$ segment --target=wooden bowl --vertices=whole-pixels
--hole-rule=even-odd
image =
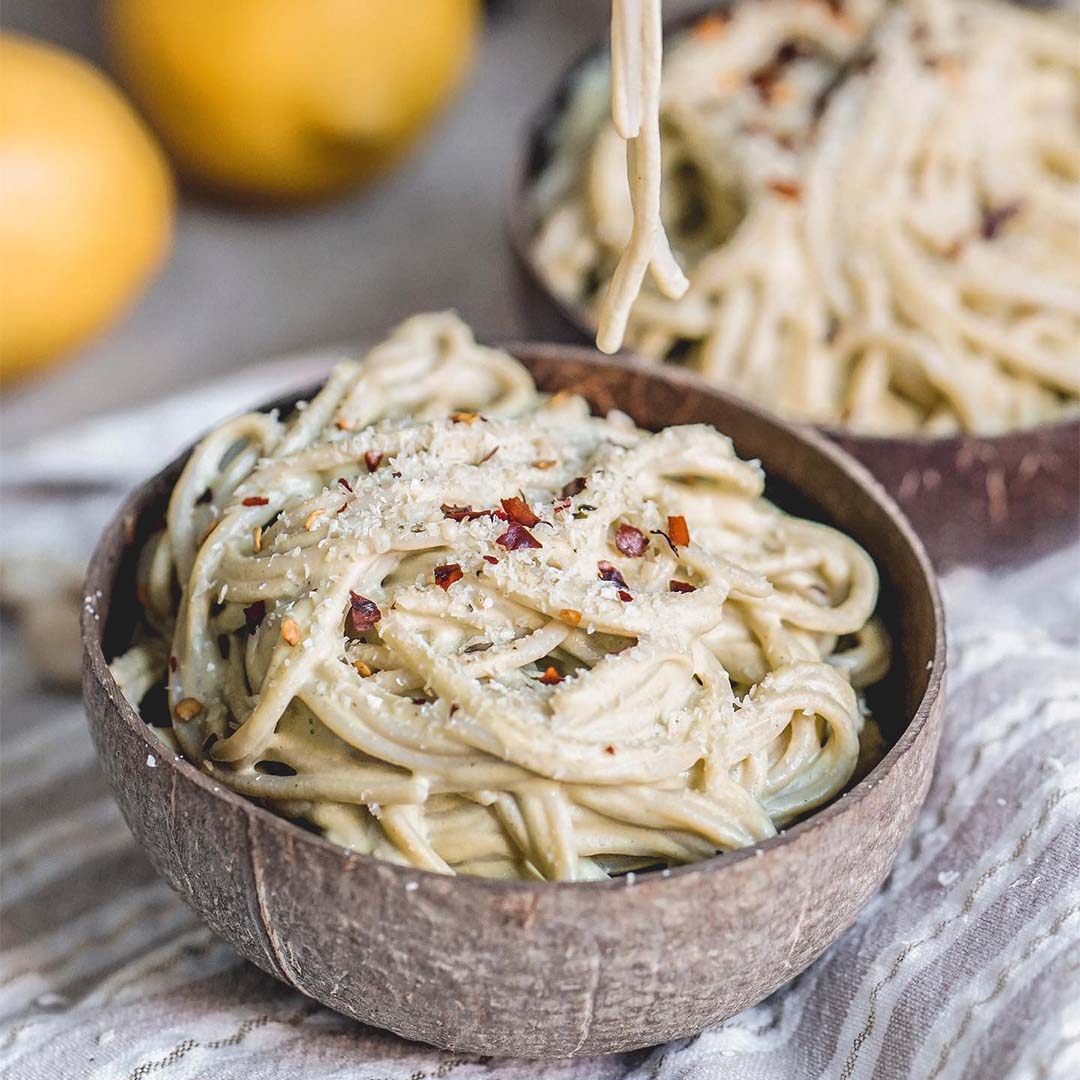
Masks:
[[[644,427],[706,422],[731,435],[741,456],[760,458],[769,475],[769,497],[792,511],[834,523],[862,543],[880,567],[882,585],[879,609],[895,644],[894,667],[870,699],[892,749],[868,777],[834,803],[765,844],[682,868],[596,883],[501,882],[435,875],[346,851],[234,793],[164,748],[120,694],[106,664],[127,645],[139,614],[133,591],[137,551],[160,518],[184,459],[179,459],[134,493],[105,532],[89,567],[82,623],[85,700],[98,757],[129,825],[157,868],[213,930],[261,968],[334,1009],[409,1038],[469,1053],[563,1057],[626,1050],[695,1033],[764,998],[809,965],[849,925],[886,876],[927,792],[940,731],[945,650],[941,609],[930,563],[903,516],[863,468],[822,438],[727,397],[687,373],[568,347],[523,345],[510,348],[530,369],[542,389],[580,392],[600,411],[622,408]]]
[[[999,566],[1024,563],[1080,537],[1080,416],[1050,424],[996,436],[964,435],[942,437],[912,436],[878,437],[822,425],[821,430],[866,465],[905,510],[939,571],[963,563]],[[527,124],[512,191],[509,232],[516,258],[519,301],[530,333],[545,340],[592,344],[596,323],[584,309],[553,294],[532,254],[536,225],[529,194],[551,158],[553,129],[568,103],[583,69],[607,51],[607,41],[596,43],[571,64]],[[706,13],[728,5],[716,1],[666,24],[666,36],[682,31]]]

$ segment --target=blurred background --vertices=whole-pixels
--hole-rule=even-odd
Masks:
[[[95,69],[52,70],[68,55],[3,56],[0,80],[20,103],[4,123],[5,221],[0,224],[0,260],[9,267],[2,304],[35,288],[45,294],[17,305],[37,322],[19,329],[21,349],[4,348],[0,447],[7,449],[87,416],[147,401],[265,357],[323,343],[370,340],[412,312],[454,305],[487,340],[520,335],[506,237],[506,206],[522,121],[576,53],[607,30],[608,0],[438,0],[355,2],[347,0],[6,0],[1,19],[8,46],[15,34],[61,47]],[[95,88],[96,102],[81,82],[104,70],[113,85]],[[38,285],[13,247],[40,263]],[[82,266],[66,267],[73,243],[82,243]],[[78,282],[79,305],[65,293],[64,277]],[[18,170],[37,174],[12,196]]]

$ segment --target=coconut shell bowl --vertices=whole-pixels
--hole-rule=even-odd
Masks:
[[[939,571],[962,563],[1004,567],[1022,564],[1080,537],[1080,415],[1057,422],[998,435],[910,436],[874,436],[826,426],[818,429],[862,462],[901,506]],[[595,320],[584,308],[565,301],[552,291],[532,254],[538,223],[534,190],[551,162],[558,124],[583,73],[608,49],[606,40],[593,46],[565,71],[527,123],[511,196],[510,239],[516,256],[520,305],[531,333],[547,340],[590,344],[596,335]],[[665,35],[680,33],[704,15],[724,5],[713,2],[694,13],[674,19],[666,26]]]
[[[741,457],[760,458],[769,477],[768,497],[786,509],[836,525],[863,544],[882,575],[879,611],[895,644],[891,672],[869,695],[890,749],[874,770],[837,800],[765,844],[691,865],[591,883],[502,882],[435,875],[344,850],[222,786],[164,747],[119,692],[106,664],[126,648],[140,614],[133,585],[138,551],[160,518],[183,457],[133,493],[104,535],[89,567],[82,624],[85,699],[97,755],[129,827],[155,866],[209,927],[260,968],[339,1012],[411,1039],[475,1054],[557,1057],[622,1051],[693,1034],[759,1001],[810,965],[852,922],[886,877],[928,791],[940,731],[945,653],[941,607],[928,557],[901,513],[863,467],[814,431],[801,430],[716,391],[688,373],[570,347],[525,345],[510,347],[546,391],[565,389],[584,395],[598,412],[621,408],[645,428],[706,422],[731,436]]]

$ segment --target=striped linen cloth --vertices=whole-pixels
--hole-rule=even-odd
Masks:
[[[960,570],[943,581],[951,649],[946,723],[935,779],[925,808],[887,883],[855,924],[815,965],[771,998],[698,1037],[630,1054],[552,1063],[484,1059],[436,1051],[347,1020],[291,991],[240,958],[201,926],[137,850],[99,774],[78,698],[39,685],[10,626],[3,628],[0,694],[3,722],[0,774],[0,1076],[14,1080],[415,1080],[525,1080],[796,1080],[800,1078],[998,1078],[1076,1080],[1080,1067],[1080,545],[1011,575]],[[80,558],[120,491],[161,462],[138,460],[130,448],[154,445],[161,457],[227,413],[326,368],[326,357],[262,368],[221,386],[126,415],[110,417],[4,457],[0,466],[22,486],[5,490],[0,550],[10,552],[48,532],[52,544]],[[67,476],[104,487],[62,491]],[[55,539],[52,522],[68,522],[64,540]]]

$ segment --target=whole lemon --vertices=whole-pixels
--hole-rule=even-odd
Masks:
[[[76,56],[52,46],[8,33],[0,35],[0,380],[7,381],[52,361],[96,333],[121,312],[158,267],[170,238],[173,188],[165,157],[128,103],[102,74]]]
[[[479,0],[106,0],[107,36],[116,67],[183,172],[204,185],[233,194],[277,199],[316,196],[349,188],[393,164],[460,81],[469,64],[479,17]]]

